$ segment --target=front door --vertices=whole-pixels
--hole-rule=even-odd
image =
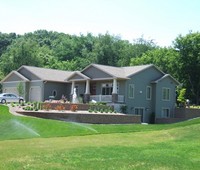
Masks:
[[[136,107],[134,111],[135,114],[137,115],[141,115],[141,122],[144,122],[144,108],[140,107]]]
[[[91,83],[90,86],[90,91],[91,95],[96,95],[96,83]]]

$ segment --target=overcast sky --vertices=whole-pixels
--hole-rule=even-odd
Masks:
[[[142,36],[146,39],[154,39],[154,42],[161,46],[170,46],[175,38],[180,34],[185,35],[191,30],[195,32],[200,30],[200,0],[0,0],[0,32],[5,33],[14,32],[18,34],[22,34],[41,29],[79,35],[80,33],[85,34],[89,32],[95,35],[108,33],[112,35],[120,35],[121,39],[125,39],[131,41]]]

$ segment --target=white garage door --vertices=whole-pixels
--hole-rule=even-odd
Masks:
[[[34,101],[41,101],[41,87],[39,86],[34,86],[30,88],[29,95],[29,101],[33,102]]]
[[[8,87],[4,89],[3,92],[6,93],[11,93],[18,94],[17,88],[15,87]]]

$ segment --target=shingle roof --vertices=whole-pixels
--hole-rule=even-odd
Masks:
[[[65,81],[69,81],[73,76],[78,75],[84,79],[82,80],[89,80],[90,78],[83,74],[79,71],[74,71],[69,77],[65,79]]]
[[[133,66],[125,67],[119,67],[109,66],[97,64],[91,64],[95,67],[101,70],[114,77],[121,78],[127,78],[132,75],[144,70],[148,68],[153,66],[152,64],[148,65]]]
[[[158,83],[164,79],[168,77],[174,81],[177,85],[181,84],[169,74],[165,74],[165,75],[158,79],[154,81],[151,82],[154,83]]]
[[[122,67],[124,71],[125,76],[128,77],[142,71],[150,67],[155,66],[151,64],[147,65],[140,65],[136,66]]]
[[[73,71],[65,71],[53,69],[43,68],[31,66],[23,66],[18,69],[24,68],[31,72],[33,74],[40,78],[41,80],[46,81],[52,81],[61,82],[65,82],[65,79],[72,75],[75,72]]]

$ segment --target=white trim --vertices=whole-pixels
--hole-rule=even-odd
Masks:
[[[161,114],[162,118],[169,118],[170,117],[170,108],[168,107],[162,107],[162,116]],[[165,116],[163,111],[165,110],[168,110],[169,112],[168,111],[168,116]]]
[[[73,81],[72,80],[71,89],[71,95],[73,95],[75,86],[75,82]]]
[[[170,101],[170,95],[171,89],[168,87],[162,87],[162,99],[164,101]],[[169,99],[164,99],[164,95],[163,94],[164,94],[164,90],[169,90]]]
[[[91,81],[87,80],[86,81],[85,94],[90,94],[90,82]]]
[[[26,83],[28,81],[10,81],[8,82],[3,82],[0,84],[7,84],[16,83],[20,83],[21,82]]]
[[[151,86],[147,86],[146,89],[146,100],[151,100],[152,98],[152,87]],[[150,89],[150,97],[148,99],[148,91],[149,93],[148,88]]]
[[[46,82],[44,81],[49,82],[47,80],[31,80],[30,83],[35,82]]]
[[[113,89],[112,94],[118,94],[117,89],[117,83],[118,83],[116,78],[114,78],[113,81]]]
[[[130,99],[134,99],[135,93],[135,85],[133,84],[129,84],[128,87],[128,98]],[[130,88],[134,89],[133,90],[133,92],[130,96]]]

